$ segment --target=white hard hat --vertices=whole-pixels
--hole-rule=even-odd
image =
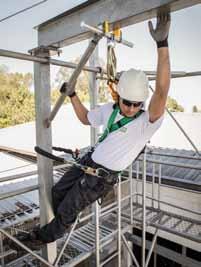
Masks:
[[[123,72],[123,73],[120,77],[119,81],[117,85],[117,92],[121,98],[131,101],[142,102],[146,101],[149,95],[148,83],[148,79],[146,75],[143,71],[134,69],[130,69],[130,70]]]

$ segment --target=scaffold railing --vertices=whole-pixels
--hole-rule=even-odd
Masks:
[[[154,227],[156,230],[153,241],[156,242],[156,239],[159,229],[182,237],[196,242],[201,243],[201,223],[199,220],[193,219],[191,215],[189,217],[180,215],[161,209],[160,204],[176,207],[180,212],[184,211],[196,215],[200,215],[197,211],[190,210],[168,203],[164,203],[160,198],[160,193],[157,200],[152,197],[146,196],[146,198],[150,200],[150,205],[143,207],[143,194],[138,192],[136,188],[135,192],[131,191],[128,195],[124,196],[104,207],[100,209],[99,244],[99,250],[111,242],[115,242],[116,238],[118,240],[116,250],[113,255],[118,256],[120,260],[118,247],[122,241],[128,250],[134,262],[138,261],[132,253],[128,243],[129,239],[129,231],[135,226],[143,229],[143,212],[145,219],[144,223],[146,227]],[[32,261],[35,258],[49,266],[74,266],[94,254],[95,250],[95,235],[96,223],[89,222],[89,220],[95,213],[91,213],[86,216],[77,218],[80,223],[85,224],[77,228],[72,228],[72,232],[58,242],[58,258],[54,265],[50,264],[43,260],[39,254],[29,250],[25,247],[23,247],[28,253],[28,257],[33,256]],[[139,179],[140,173],[139,167],[135,175],[135,179],[133,179],[133,171],[130,167],[128,176],[122,176],[122,182],[115,186],[120,197],[120,189],[123,185],[128,185],[133,182],[133,180],[140,184],[144,180]],[[0,228],[1,236],[4,235],[10,238],[21,246],[23,245],[7,232],[5,227]],[[55,172],[57,179],[59,178],[57,172],[61,175],[69,166],[62,165],[61,167],[57,166]],[[10,250],[1,254],[1,259],[5,258],[11,253],[16,253]],[[69,255],[73,250],[77,251],[77,256],[73,257]],[[102,262],[100,261],[98,266],[102,266],[104,261],[107,262],[107,258]],[[12,194],[6,194],[5,199],[14,195]],[[153,171],[152,183],[154,182],[155,174]],[[161,185],[161,177],[159,177],[158,185]],[[160,165],[164,162],[153,163]],[[67,262],[63,265],[59,264],[65,261]],[[184,165],[178,164],[178,168]],[[194,166],[187,166],[187,168],[191,168]],[[161,170],[158,175],[161,176]],[[11,262],[8,266],[12,266]],[[140,159],[137,164],[140,164]],[[12,226],[11,225],[6,227],[8,228]],[[65,257],[69,259],[64,260]]]

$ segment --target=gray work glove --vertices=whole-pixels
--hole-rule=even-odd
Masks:
[[[167,41],[169,32],[171,17],[170,18],[170,13],[162,13],[158,15],[157,18],[156,28],[154,29],[151,21],[148,22],[149,30],[152,37],[156,42],[158,47],[163,47],[168,46],[168,42]]]
[[[60,90],[61,93],[65,93],[67,96],[72,97],[75,95],[76,95],[75,88],[75,86],[74,86],[71,88],[69,87],[67,82],[64,82],[61,87]]]

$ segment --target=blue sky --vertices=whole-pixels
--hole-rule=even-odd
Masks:
[[[172,71],[201,71],[201,51],[200,47],[201,41],[201,4],[192,7],[172,13],[172,22],[169,41]],[[53,0],[49,0],[41,5],[0,23],[0,33],[1,37],[0,48],[3,49],[27,53],[28,50],[37,46],[37,31],[33,27],[85,1],[79,0],[75,1],[71,0],[61,0],[57,1]],[[131,49],[120,45],[116,46],[116,52],[118,60],[118,70],[125,70],[131,67],[140,68],[146,70],[155,70],[157,57],[155,45],[150,36],[148,31],[147,22],[143,22],[123,29],[123,34],[124,38],[133,42],[135,46]],[[170,95],[178,100],[177,101],[185,107],[186,111],[191,111],[192,106],[195,104],[201,109],[201,92],[200,88],[201,80],[200,76],[195,78],[186,78],[172,80],[171,84]],[[38,2],[40,0],[9,0],[0,2],[0,19]],[[0,57],[0,64],[6,64],[9,68],[9,72],[33,72],[33,63]],[[87,41],[64,48],[61,58],[59,59],[69,61],[81,55],[87,45]],[[105,41],[101,41],[100,48],[100,57],[105,58],[106,52],[106,48]],[[55,67],[51,68],[53,80],[58,68]]]

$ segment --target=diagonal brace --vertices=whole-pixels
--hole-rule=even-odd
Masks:
[[[152,238],[152,243],[148,254],[146,260],[145,267],[148,267],[149,262],[153,251],[154,247],[155,246],[158,234],[158,229],[156,229],[154,235],[153,240]]]
[[[80,213],[73,225],[71,229],[69,234],[68,235],[62,248],[54,263],[54,266],[58,266],[58,264],[65,250],[72,235],[75,229],[75,228],[77,225],[79,218],[80,215],[81,217],[81,213]]]
[[[45,264],[45,266],[54,267],[52,264],[39,255],[37,254],[29,248],[26,246],[21,242],[14,237],[8,233],[3,229],[0,229],[0,232],[6,236],[14,242],[21,247],[26,251],[31,254],[31,255],[37,259],[41,262]]]
[[[129,246],[124,235],[122,233],[121,237],[122,235],[122,239],[126,247],[134,262],[137,267],[141,267],[140,266],[133,252]]]
[[[77,79],[84,67],[90,57],[95,49],[99,41],[102,37],[102,36],[95,34],[93,39],[90,42],[88,47],[87,48],[80,61],[70,78],[67,86],[71,89],[67,91],[69,91],[73,90],[74,85],[75,86]],[[47,128],[49,127],[52,120],[53,120],[57,113],[59,109],[63,103],[66,97],[66,92],[64,91],[59,98],[56,103],[49,117],[45,122],[45,124]]]
[[[191,139],[179,123],[175,118],[172,113],[168,110],[167,106],[165,109],[170,116],[176,124],[186,138],[190,144],[191,144],[198,156],[200,156],[200,153],[198,149]],[[152,86],[149,86],[150,90],[153,92],[154,92],[154,88],[153,90]]]

